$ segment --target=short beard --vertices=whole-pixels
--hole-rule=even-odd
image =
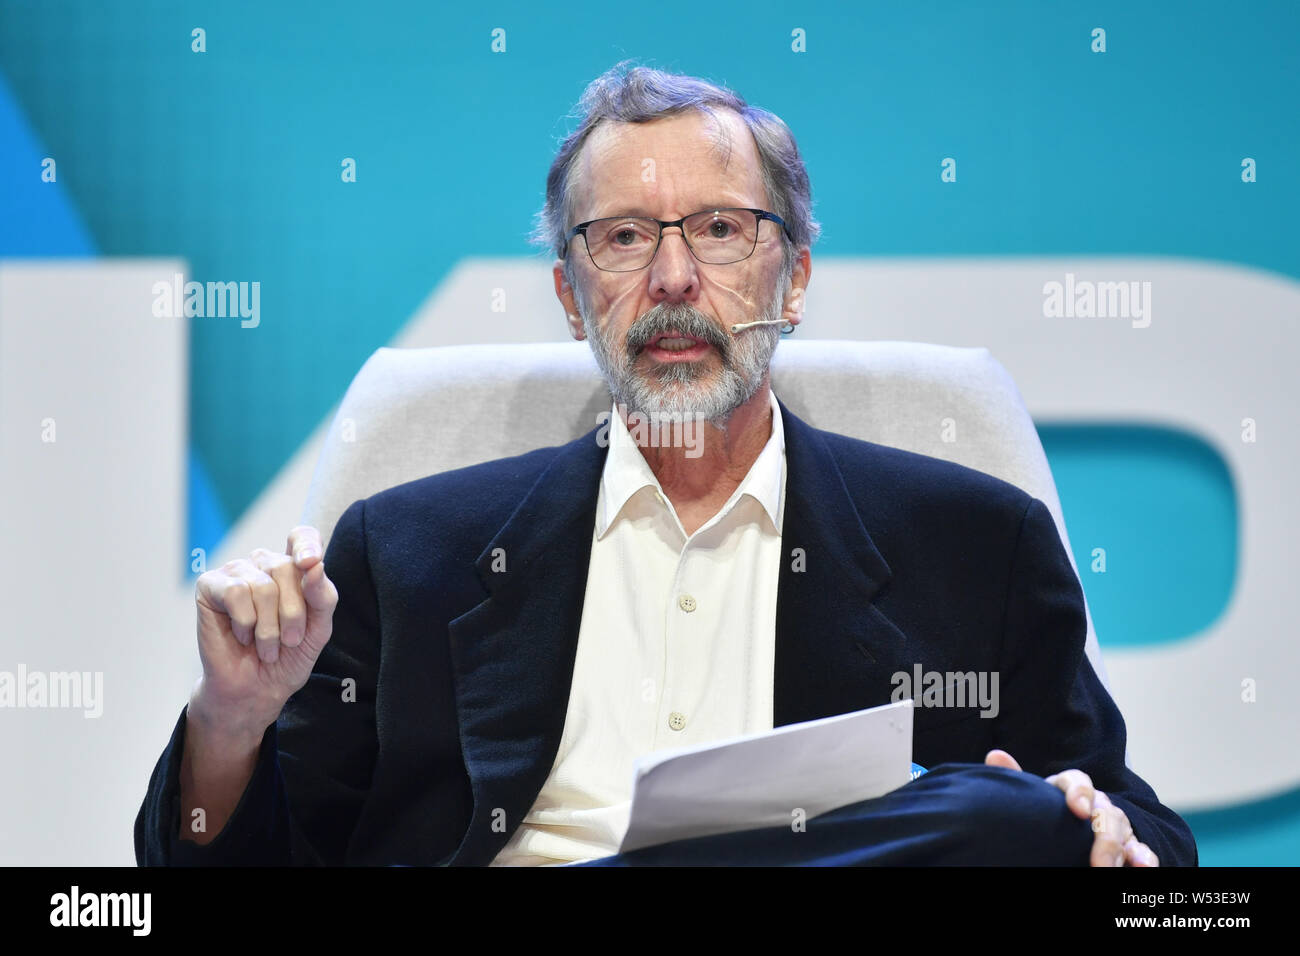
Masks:
[[[763,383],[781,334],[779,324],[760,325],[731,334],[689,304],[665,302],[651,309],[631,324],[622,348],[617,348],[604,334],[591,315],[580,292],[576,292],[577,305],[595,357],[615,403],[631,411],[662,420],[704,419],[725,432],[733,411],[751,399]],[[715,347],[722,365],[720,374],[689,362],[661,363],[647,374],[635,366],[640,352],[657,334],[672,332],[694,337]],[[784,290],[777,288],[759,319],[781,319]]]

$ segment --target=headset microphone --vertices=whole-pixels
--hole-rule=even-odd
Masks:
[[[777,319],[773,320],[758,320],[746,323],[736,324],[731,327],[732,333],[737,333],[743,330],[753,327],[766,324],[786,324],[786,319]]]

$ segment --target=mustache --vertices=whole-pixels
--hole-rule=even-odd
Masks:
[[[729,355],[731,340],[721,328],[701,312],[693,307],[684,303],[665,303],[651,309],[631,325],[626,336],[626,345],[629,355],[634,356],[644,349],[656,335],[674,332],[698,339],[716,348],[724,359]]]

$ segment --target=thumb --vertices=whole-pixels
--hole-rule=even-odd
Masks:
[[[1003,750],[998,749],[994,749],[987,754],[984,762],[986,765],[1021,771],[1022,769],[1018,763],[1010,754]]]

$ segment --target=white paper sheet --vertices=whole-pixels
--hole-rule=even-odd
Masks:
[[[778,728],[774,730],[695,747],[656,752],[637,760],[629,826],[619,852],[680,839],[773,826],[791,826],[801,808],[806,820],[842,806],[882,795],[910,781],[913,719],[911,699],[869,709]]]

